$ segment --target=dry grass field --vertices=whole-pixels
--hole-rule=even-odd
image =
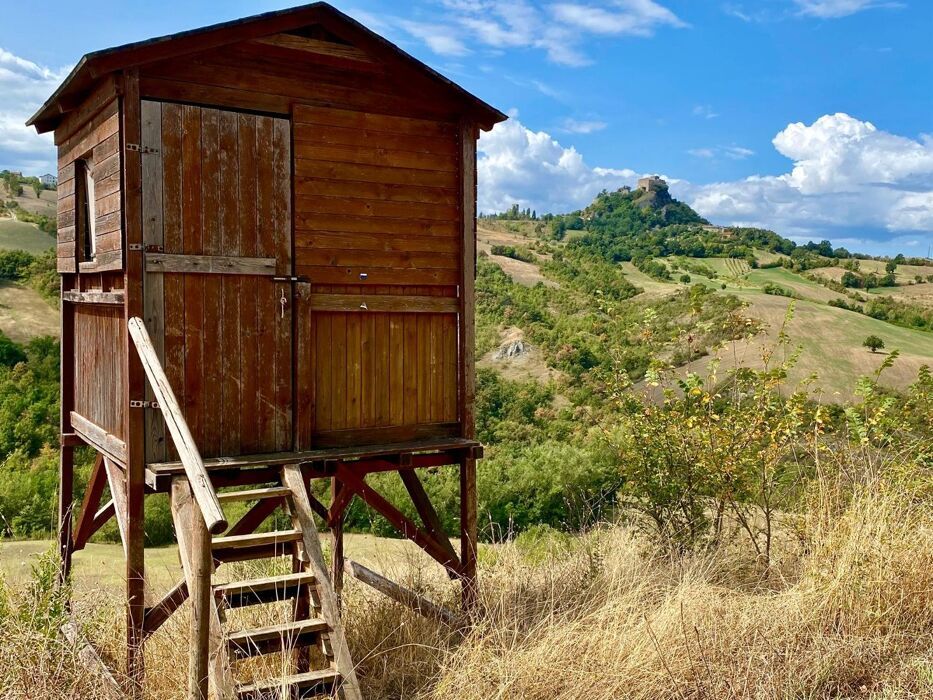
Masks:
[[[858,489],[828,476],[813,489],[806,511],[782,519],[785,536],[770,569],[764,570],[742,542],[687,556],[673,554],[627,526],[606,527],[581,537],[545,539],[532,548],[515,542],[482,551],[482,607],[478,618],[458,635],[350,582],[346,596],[345,620],[366,699],[483,700],[494,698],[525,700],[587,700],[821,699],[912,700],[933,697],[933,518],[929,477],[908,487],[847,470],[846,479],[859,478]],[[97,681],[52,630],[55,619],[40,579],[15,578],[0,618],[0,696],[9,700],[90,700],[97,697]],[[86,632],[111,663],[122,658],[120,603],[105,568],[120,564],[118,552],[80,573],[101,579],[98,588],[78,587],[76,612]],[[153,637],[148,647],[148,700],[183,698],[187,653],[185,616],[181,613]],[[400,559],[397,545],[374,540],[374,550],[397,562],[393,574],[439,601],[453,604],[456,588],[433,567],[422,567],[416,558]]]
[[[17,343],[23,343],[35,337],[46,335],[59,336],[59,311],[54,308],[33,289],[14,283],[0,282],[0,330]]]

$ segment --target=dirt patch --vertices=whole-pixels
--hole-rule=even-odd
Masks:
[[[496,370],[503,378],[513,381],[524,381],[533,380],[543,384],[559,381],[563,378],[562,373],[548,366],[540,349],[525,340],[523,329],[516,327],[509,327],[501,332],[499,347],[487,353],[479,360],[478,365]]]
[[[59,337],[59,312],[50,305],[35,291],[27,287],[11,283],[0,283],[0,330],[13,340],[20,343],[26,342],[35,337],[47,335]]]
[[[483,227],[477,229],[477,236],[478,250],[486,255],[517,283],[527,286],[534,286],[539,283],[555,288],[560,287],[558,283],[545,277],[537,264],[517,260],[503,256],[491,254],[492,247],[497,245],[529,247],[535,240],[528,235],[491,228]],[[534,252],[536,256],[542,259],[549,259],[550,255]]]

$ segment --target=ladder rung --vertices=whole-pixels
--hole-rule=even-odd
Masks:
[[[290,691],[294,689],[302,690],[319,689],[326,692],[331,690],[341,679],[339,673],[333,669],[324,669],[284,677],[266,681],[261,681],[240,686],[236,689],[240,697],[244,699],[278,697],[284,699],[290,697]]]
[[[252,489],[219,493],[218,498],[220,502],[228,502],[250,500],[256,500],[289,497],[291,494],[290,488],[282,487],[269,487],[265,488]]]
[[[237,608],[262,603],[271,603],[296,597],[304,586],[313,585],[316,579],[313,574],[304,572],[250,580],[237,581],[215,586],[214,593],[219,603],[229,608]]]
[[[239,659],[302,647],[318,641],[321,634],[330,631],[328,623],[319,617],[277,625],[232,633],[227,636],[227,645],[232,658]]]
[[[298,541],[302,539],[302,534],[299,530],[291,529],[292,530],[277,531],[265,533],[253,533],[240,535],[215,537],[212,541],[213,550],[242,548],[277,544]]]

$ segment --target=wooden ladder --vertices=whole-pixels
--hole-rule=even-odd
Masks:
[[[192,659],[189,672],[190,699],[206,700],[207,678],[217,700],[252,700],[336,697],[346,700],[361,700],[359,687],[340,619],[338,604],[325,563],[301,471],[297,465],[282,466],[280,485],[218,494],[221,505],[235,501],[279,501],[291,520],[291,529],[265,533],[231,534],[211,538],[204,528],[185,476],[176,476],[172,484],[172,511],[179,542],[179,550],[194,611],[192,621]],[[220,563],[277,557],[292,554],[292,573],[214,584],[212,574]],[[291,619],[284,623],[248,629],[234,629],[226,614],[233,609],[273,604],[289,601]],[[236,667],[241,661],[268,654],[290,655],[293,660],[276,665],[282,670],[274,677],[246,682],[237,681]],[[311,647],[318,648],[324,661],[322,668],[311,668]]]

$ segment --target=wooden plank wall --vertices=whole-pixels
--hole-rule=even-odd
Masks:
[[[455,302],[462,267],[458,188],[459,149],[456,126],[446,122],[296,104],[293,115],[295,166],[295,273],[311,280],[311,294],[320,300],[329,295],[347,295],[360,301],[345,311],[327,311],[299,305],[298,396],[310,395],[310,407],[299,404],[299,443],[320,445],[431,434],[448,434],[458,420],[458,317],[455,312],[431,313],[409,307],[415,297],[442,297]],[[374,306],[378,297],[383,311],[371,311],[359,305]],[[308,323],[307,338],[301,332]]]
[[[308,276],[314,283],[359,284],[361,272],[367,274],[365,284],[456,285],[459,281],[458,147],[454,125],[442,122],[298,105],[294,109],[296,221],[296,274]]]
[[[77,221],[75,161],[88,156],[92,157],[94,164],[96,208],[96,256],[94,262],[82,264],[82,270],[116,270],[122,268],[122,212],[121,185],[122,159],[119,129],[119,100],[114,96],[96,114],[65,138],[70,125],[64,124],[55,135],[62,139],[58,146],[59,183],[58,188],[58,272],[77,272],[81,251],[77,250]],[[94,95],[88,101],[93,104]]]
[[[121,351],[125,343],[126,330],[121,306],[102,306],[82,304],[75,306],[73,313],[74,323],[74,344],[76,351],[73,359],[75,384],[74,411],[115,437],[123,439],[125,410],[124,394],[126,381]]]
[[[205,457],[285,450],[292,448],[292,333],[290,284],[273,282],[270,277],[200,273],[163,273],[160,290],[148,286],[146,302],[148,329],[161,333],[163,363],[200,450]],[[160,184],[143,182],[144,212],[161,209],[160,230],[148,235],[161,239],[165,254],[275,258],[278,275],[291,274],[290,131],[287,120],[169,103],[144,103],[149,118],[158,109],[161,155],[143,166],[148,178],[160,177]],[[283,291],[288,301],[284,314],[280,302]]]
[[[393,74],[380,64],[364,57],[359,61],[295,49],[292,35],[276,35],[287,39],[277,45],[275,37],[245,42],[140,67],[142,96],[287,115],[295,103],[310,103],[378,113],[454,120],[459,108],[438,95],[427,95],[401,76]]]
[[[322,438],[337,432],[435,424],[443,434],[457,421],[457,315],[453,313],[386,313],[363,311],[328,312],[311,310],[301,298],[297,307],[300,337],[298,351],[299,441],[302,446],[323,445]],[[397,295],[427,295],[443,293],[442,288],[398,287],[379,292]],[[342,287],[328,290],[336,293],[359,294],[360,299],[371,299],[373,288]]]

